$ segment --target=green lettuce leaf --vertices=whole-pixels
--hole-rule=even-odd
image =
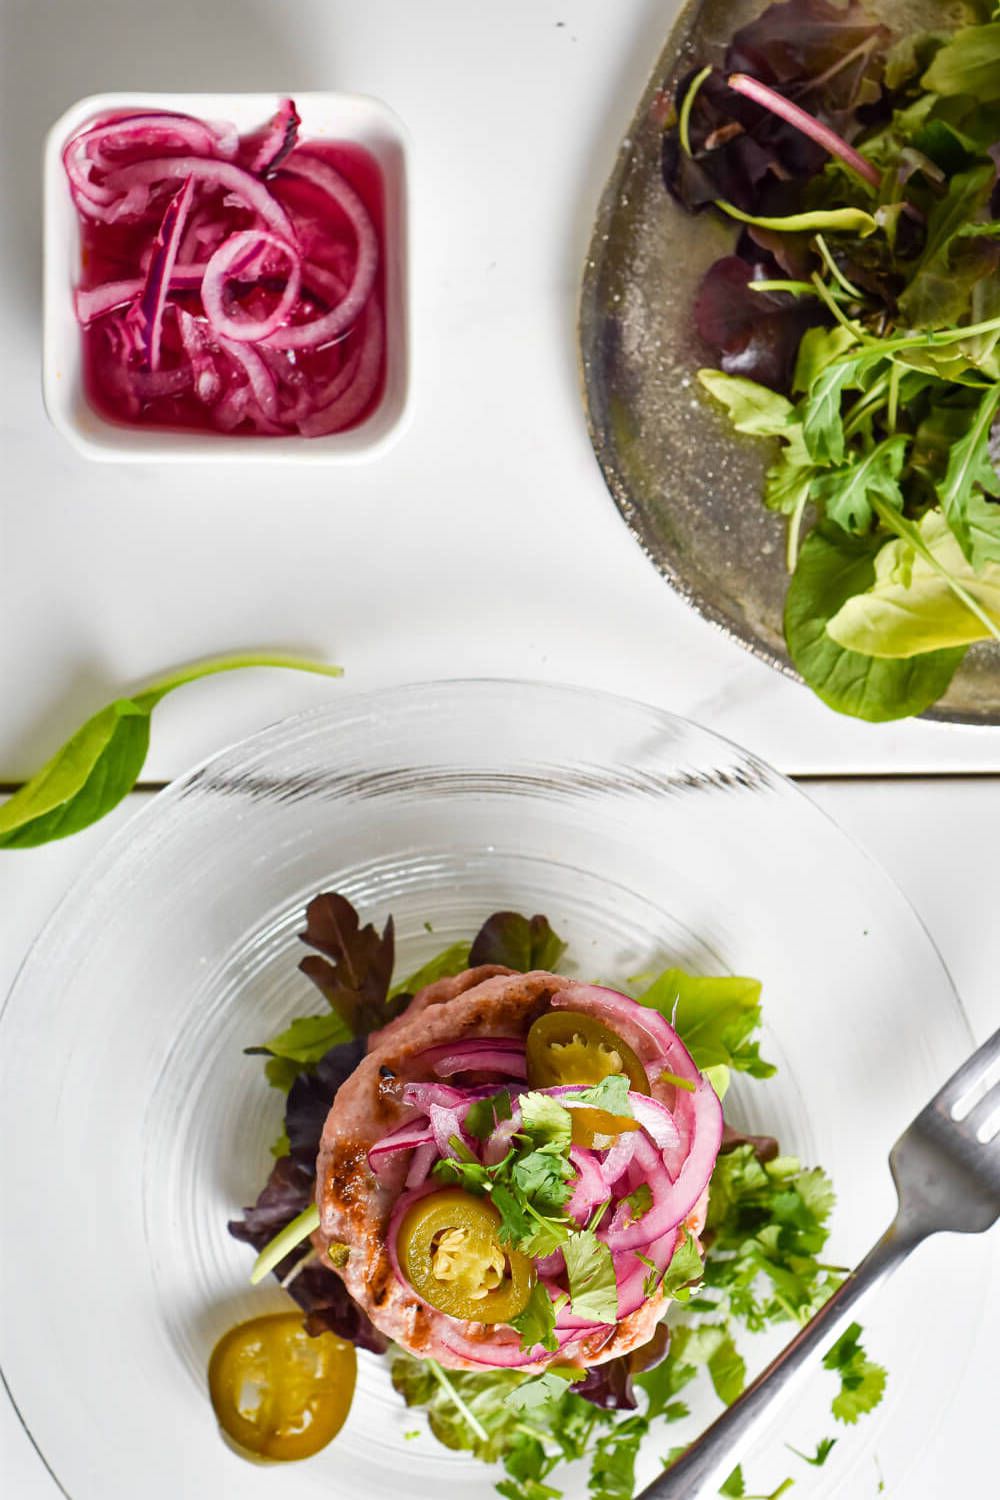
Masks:
[[[795,422],[795,409],[787,398],[767,387],[743,377],[730,375],[711,368],[702,368],[696,374],[702,386],[727,408],[729,418],[736,431],[758,436],[782,436]]]
[[[908,660],[885,660],[835,639],[826,626],[857,596],[863,595],[875,579],[875,560],[881,544],[877,538],[853,538],[831,523],[816,527],[805,540],[787,592],[785,608],[785,633],[792,661],[804,679],[821,700],[838,711],[873,722],[896,720],[923,712],[943,695],[964,654],[964,648],[936,651]]]
[[[473,967],[489,964],[501,965],[522,972],[538,969],[553,970],[567,947],[565,942],[554,932],[545,916],[537,914],[529,919],[518,912],[496,912],[488,918],[471,945],[468,962]]]
[[[961,647],[1000,634],[1000,563],[988,563],[975,572],[941,512],[932,509],[913,528],[920,542],[918,546],[901,537],[885,543],[874,560],[874,580],[868,589],[848,597],[827,625],[827,634],[838,646],[879,658],[908,658],[949,648]],[[955,593],[955,583],[972,598],[993,624],[993,630]]]
[[[983,26],[960,28],[936,54],[921,81],[925,90],[942,95],[969,95],[983,102],[1000,100],[1000,20]]]
[[[758,1043],[749,1040],[761,1024],[761,983],[756,979],[738,976],[694,976],[679,968],[671,968],[659,975],[645,992],[637,997],[641,1004],[659,1011],[675,1028],[700,1069],[722,1065],[762,1079],[775,1073],[775,1067],[760,1057]]]

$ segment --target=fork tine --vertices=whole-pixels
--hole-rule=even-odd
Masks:
[[[998,1080],[977,1103],[961,1123],[964,1129],[973,1135],[977,1135],[980,1129],[1000,1107],[1000,1080]]]
[[[1000,1060],[1000,1029],[997,1029],[966,1061],[946,1082],[931,1101],[930,1109],[945,1106],[949,1109],[961,1097],[972,1089],[991,1065]]]

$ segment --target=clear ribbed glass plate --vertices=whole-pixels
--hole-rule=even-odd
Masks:
[[[767,1055],[780,1065],[773,1082],[737,1082],[733,1110],[747,1127],[778,1135],[786,1149],[828,1167],[840,1192],[830,1255],[849,1264],[882,1229],[894,1202],[884,1154],[900,1129],[971,1044],[948,974],[925,931],[895,886],[791,784],[738,747],[654,708],[604,695],[528,683],[447,682],[341,699],[336,707],[279,724],[179,779],[112,840],[46,928],[26,963],[0,1021],[5,1239],[0,1287],[3,1370],[29,1433],[71,1500],[346,1500],[403,1491],[414,1500],[477,1500],[492,1493],[490,1470],[441,1448],[394,1396],[383,1362],[361,1353],[357,1398],[345,1429],[329,1449],[301,1465],[251,1467],[220,1441],[206,1393],[205,1364],[216,1338],[235,1321],[284,1304],[280,1288],[248,1288],[249,1251],[226,1235],[226,1221],[264,1182],[282,1105],[245,1049],[317,1007],[315,993],[296,969],[303,904],[323,887],[343,890],[369,919],[395,915],[404,972],[502,907],[544,912],[569,942],[567,971],[610,981],[672,960],[696,970],[750,972],[764,980]],[[869,1345],[892,1371],[884,1406],[842,1441],[825,1469],[798,1474],[797,1495],[875,1495],[874,1451],[888,1482],[898,1478],[941,1413],[940,1330],[930,1317],[882,1317],[873,1308]],[[807,1446],[828,1430],[832,1377],[819,1372],[759,1457],[779,1479],[789,1463],[781,1439]],[[948,1316],[948,1360],[960,1362],[974,1332],[976,1297]],[[907,1270],[907,1307],[915,1311],[938,1296],[917,1258]],[[646,1479],[684,1431],[675,1426],[652,1435],[639,1465]]]

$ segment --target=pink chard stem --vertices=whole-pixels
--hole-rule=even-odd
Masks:
[[[776,91],[746,74],[736,73],[728,76],[727,83],[732,90],[754,102],[799,130],[814,141],[831,155],[840,159],[844,164],[877,190],[881,185],[881,175],[877,168],[856,151],[834,131]]]

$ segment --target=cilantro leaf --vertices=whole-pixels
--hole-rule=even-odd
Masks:
[[[733,1496],[737,1500],[745,1496],[745,1485],[741,1466],[737,1465],[720,1488],[717,1494],[728,1498]]]
[[[529,1239],[535,1228],[535,1222],[528,1210],[523,1198],[515,1193],[502,1181],[494,1181],[491,1190],[492,1202],[502,1217],[498,1233],[501,1243],[509,1243],[518,1244]]]
[[[660,1289],[666,1294],[681,1300],[687,1300],[690,1296],[690,1284],[700,1281],[704,1272],[704,1263],[694,1236],[686,1231],[682,1241],[675,1251],[665,1271]]]
[[[628,1208],[629,1222],[635,1222],[642,1218],[651,1208],[653,1200],[652,1191],[647,1183],[641,1182],[635,1190],[626,1196],[624,1200]]]
[[[641,1004],[657,1010],[674,1026],[699,1068],[722,1065],[762,1078],[771,1076],[776,1069],[760,1057],[758,1044],[749,1040],[761,1024],[761,984],[757,979],[735,976],[694,976],[675,966],[662,972],[638,999]]]
[[[516,1158],[511,1169],[511,1180],[543,1215],[554,1212],[563,1207],[572,1195],[571,1179],[575,1169],[567,1157],[548,1148],[544,1148]]]
[[[693,1329],[685,1347],[686,1356],[693,1364],[705,1364],[717,1395],[728,1406],[744,1391],[746,1377],[746,1366],[726,1325],[703,1323]]]
[[[808,1464],[817,1467],[822,1467],[825,1463],[839,1439],[826,1437],[819,1440],[815,1454],[810,1456],[802,1452],[789,1443],[785,1445],[794,1454]]]
[[[543,1282],[536,1282],[532,1289],[528,1302],[523,1311],[509,1321],[521,1337],[521,1350],[528,1353],[538,1345],[550,1352],[557,1352],[559,1345],[555,1333],[555,1307]]]
[[[522,1134],[526,1135],[536,1148],[551,1146],[559,1150],[568,1150],[571,1138],[572,1124],[570,1113],[555,1097],[537,1092],[528,1092],[521,1095],[519,1100],[522,1124]]]
[[[570,1234],[562,1248],[566,1264],[573,1313],[578,1316],[592,1318],[595,1322],[614,1323],[618,1316],[618,1295],[614,1266],[610,1249],[590,1231],[582,1230]]]
[[[635,1484],[635,1461],[648,1424],[643,1418],[634,1416],[618,1423],[614,1428],[597,1441],[587,1487],[593,1500],[632,1500]]]
[[[861,1415],[873,1409],[882,1399],[887,1379],[887,1373],[884,1368],[869,1360],[860,1344],[861,1326],[853,1322],[823,1358],[823,1367],[840,1375],[840,1391],[831,1404],[836,1419],[846,1424],[854,1424]]]
[[[629,1087],[629,1079],[624,1074],[609,1074],[596,1084],[562,1096],[563,1101],[571,1101],[575,1104],[598,1108],[617,1116],[629,1118],[633,1117],[633,1111],[628,1099]]]
[[[487,1140],[501,1121],[509,1120],[512,1115],[511,1096],[509,1090],[502,1090],[493,1096],[475,1101],[469,1106],[464,1119],[464,1128],[468,1134],[481,1141]]]
[[[686,1351],[692,1332],[690,1325],[681,1324],[672,1329],[669,1351],[666,1357],[652,1369],[636,1376],[634,1383],[646,1392],[648,1399],[648,1415],[651,1420],[665,1413],[673,1402],[676,1395],[696,1378],[697,1365],[686,1358]]]

